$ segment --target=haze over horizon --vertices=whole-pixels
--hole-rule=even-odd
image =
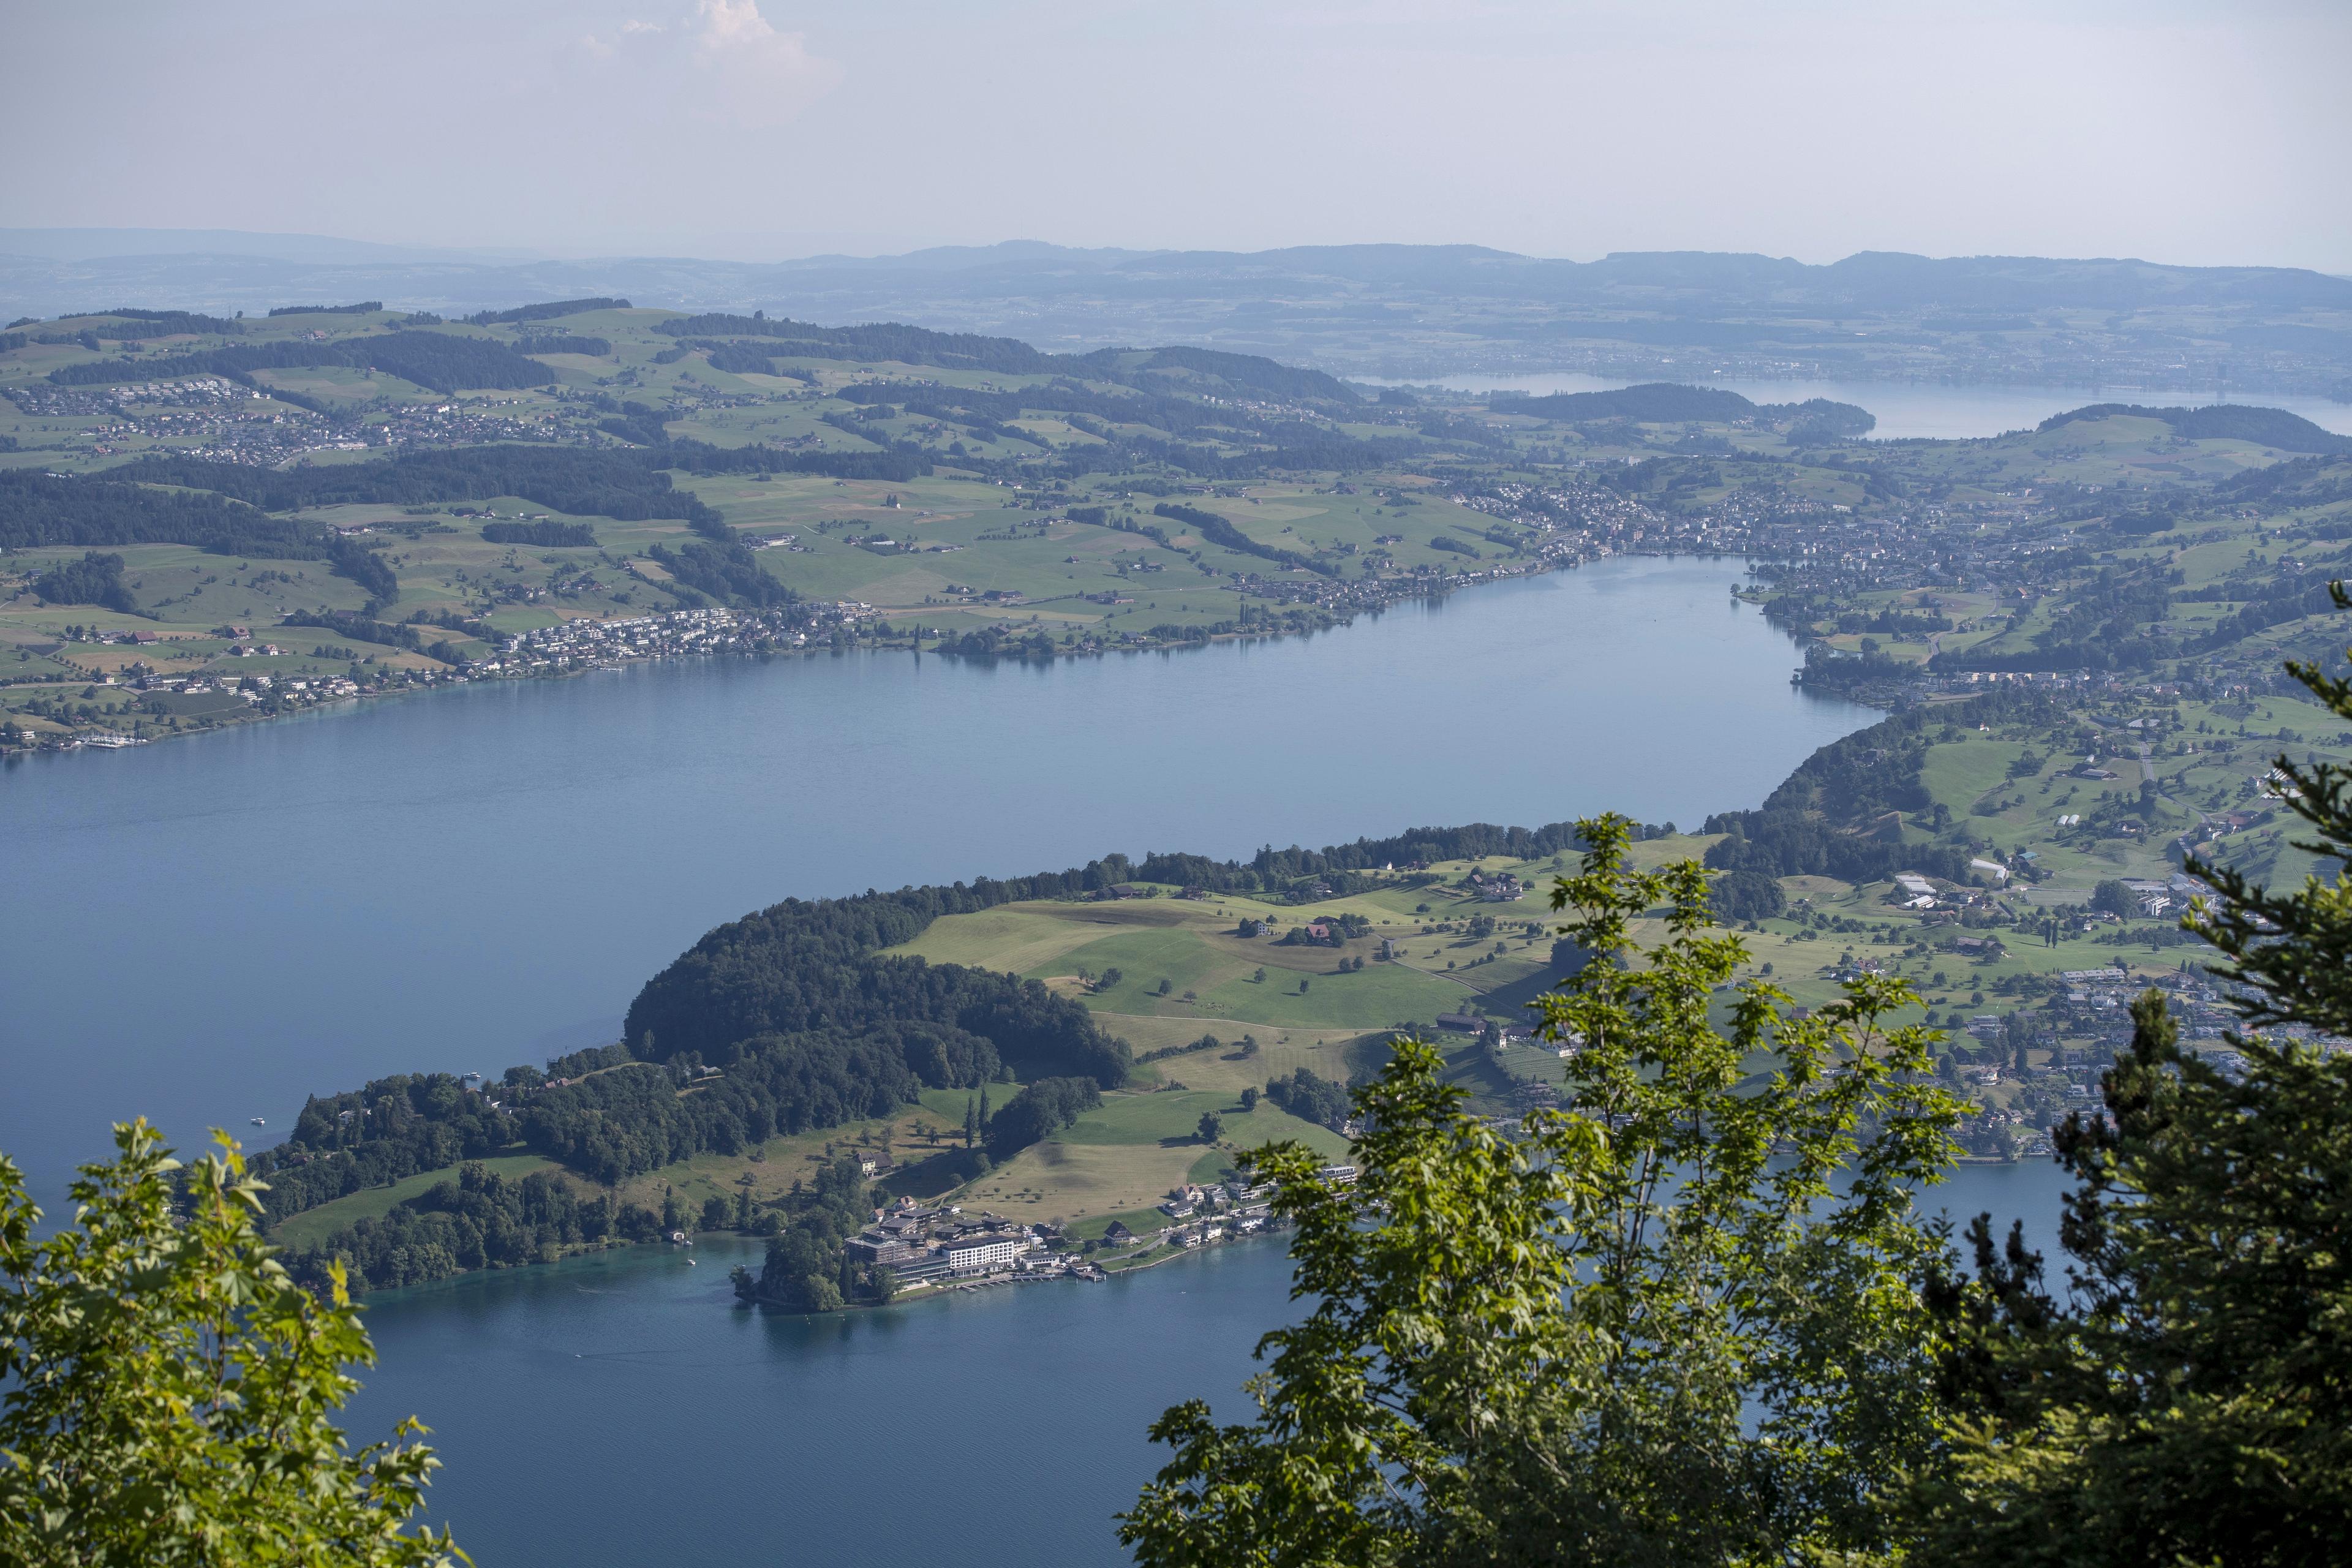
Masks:
[[[1443,6],[1402,0],[1343,9],[1309,4],[898,5],[857,10],[789,0],[509,0],[485,6],[245,0],[197,13],[148,0],[16,14],[7,32],[20,59],[106,59],[101,100],[81,71],[26,72],[0,108],[0,132],[16,149],[0,226],[223,229],[553,257],[667,256],[748,261],[993,243],[1020,235],[1077,247],[1244,250],[1344,243],[1474,244],[1560,259],[1643,250],[1746,251],[1824,263],[1865,249],[1948,256],[2129,257],[2178,265],[2273,265],[2352,273],[2352,170],[2333,152],[2352,138],[2352,101],[2331,79],[2352,49],[2352,9],[2309,1],[1885,6],[1819,0],[1764,11],[1716,0],[1651,8],[1617,0]]]

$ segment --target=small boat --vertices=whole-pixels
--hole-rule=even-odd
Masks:
[[[257,1116],[250,1119],[250,1124],[257,1127],[266,1126],[266,1119]]]
[[[696,1260],[692,1258],[687,1259],[689,1267],[697,1266]]]

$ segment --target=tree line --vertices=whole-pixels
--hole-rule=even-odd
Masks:
[[[990,1040],[1002,1059],[1030,1076],[1083,1075],[1112,1088],[1125,1079],[1129,1053],[1126,1044],[1105,1034],[1080,1003],[1051,994],[1039,983],[955,964],[929,964],[919,959],[882,957],[879,951],[909,941],[942,914],[971,912],[1018,899],[1060,896],[1066,879],[1060,874],[812,901],[792,900],[713,930],[645,985],[628,1008],[625,1032],[632,1042],[652,1036],[666,1059],[691,1052],[700,1060],[724,1064],[743,1043],[757,1037],[825,1028],[865,1030],[899,1020],[947,1025]]]
[[[328,1283],[337,1261],[346,1269],[347,1288],[355,1293],[430,1282],[469,1270],[519,1267],[552,1259],[565,1250],[610,1239],[650,1240],[661,1234],[660,1216],[637,1204],[617,1203],[606,1194],[583,1194],[559,1173],[537,1172],[509,1179],[478,1162],[460,1164],[456,1179],[436,1183],[425,1192],[393,1206],[382,1218],[363,1217],[320,1242],[289,1252],[284,1261],[293,1278],[316,1289]]]
[[[750,316],[723,312],[691,315],[656,323],[654,331],[677,338],[754,337],[777,342],[772,353],[830,360],[882,361],[1015,373],[1039,372],[1052,368],[1056,359],[1016,340],[966,333],[941,332],[898,323],[873,323],[833,329],[783,318],[770,319],[761,310]]]
[[[592,527],[585,522],[549,520],[523,521],[493,521],[483,525],[481,534],[486,542],[541,548],[593,548],[599,542]]]
[[[161,490],[108,477],[139,466],[132,463],[89,479],[66,479],[26,469],[0,470],[0,548],[27,549],[63,545],[181,543],[215,554],[273,559],[318,560],[362,586],[377,606],[397,596],[396,575],[376,552],[323,525],[269,517],[248,503],[218,495]],[[206,465],[205,469],[235,469],[236,465]],[[167,466],[186,459],[146,459]],[[187,483],[164,477],[163,483]],[[241,469],[247,475],[268,470]]]
[[[1229,521],[1213,512],[1177,503],[1162,502],[1154,506],[1154,514],[1179,522],[1213,543],[1230,551],[1265,560],[1285,567],[1329,575],[1325,568],[1307,554],[1261,543],[1244,533]]]
[[[1139,363],[1129,363],[1133,350],[1106,349],[1081,355],[1048,354],[1020,340],[941,331],[887,322],[829,328],[783,318],[715,312],[681,317],[656,324],[656,331],[680,340],[759,338],[767,353],[821,359],[897,363],[1019,374],[1055,374],[1076,379],[1107,381],[1151,389],[1209,375],[1235,390],[1281,398],[1355,405],[1360,402],[1342,383],[1324,373],[1291,366],[1260,356],[1181,346],[1149,350]]]
[[[571,300],[536,303],[497,310],[486,310],[463,318],[467,324],[477,326],[521,323],[597,310],[628,309],[632,307],[628,299],[614,297],[588,297]]]
[[[495,340],[420,330],[407,330],[325,342],[307,342],[230,345],[205,352],[146,360],[110,360],[58,367],[46,379],[58,385],[85,385],[212,374],[280,396],[254,379],[255,371],[335,366],[374,369],[446,395],[463,388],[521,388],[548,384],[547,367]]]
[[[789,605],[797,596],[766,571],[719,511],[673,483],[667,467],[699,472],[767,471],[817,472],[854,478],[911,479],[919,465],[899,454],[782,454],[762,448],[729,450],[669,446],[657,453],[596,451],[575,447],[508,444],[411,453],[361,463],[274,469],[176,456],[144,457],[103,471],[115,485],[102,499],[129,507],[133,495],[152,496],[119,480],[217,491],[271,512],[348,503],[482,500],[512,494],[572,515],[604,515],[625,521],[684,520],[703,540],[650,551],[688,589],[730,604],[757,608]],[[275,528],[304,533],[316,551],[366,587],[380,605],[397,595],[391,569],[364,546],[325,529],[300,530],[281,521]],[[45,504],[59,511],[104,511],[106,508],[62,508],[62,489]],[[76,538],[42,542],[131,542],[121,539]],[[530,525],[587,531],[583,523]],[[156,502],[140,501],[134,510],[167,511]],[[0,485],[27,482],[0,473]]]
[[[360,502],[471,501],[514,495],[572,515],[602,515],[626,521],[673,519],[689,521],[718,514],[637,454],[532,445],[503,444],[412,453],[362,462],[277,469],[174,456],[146,457],[102,471],[105,479],[192,488],[226,494],[273,512]]]

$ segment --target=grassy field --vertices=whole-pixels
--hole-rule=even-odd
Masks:
[[[898,952],[1015,973],[1081,999],[1097,1012],[1157,1022],[1156,1043],[1170,1045],[1204,1031],[1294,1030],[1351,1034],[1426,1021],[1538,973],[1548,962],[1551,937],[1542,910],[1520,904],[1484,904],[1448,886],[1404,886],[1402,879],[1374,891],[1286,910],[1236,897],[1194,900],[1166,897],[1111,902],[1036,901],[943,919]],[[1365,934],[1333,946],[1283,943],[1278,934],[1314,919],[1353,914],[1366,921]],[[1500,929],[1483,938],[1467,934],[1468,921],[1483,914],[1497,920]],[[1239,934],[1244,917],[1279,922],[1258,937]],[[1432,869],[1450,882],[1472,869],[1463,863]],[[1384,939],[1403,956],[1389,962],[1378,957]],[[1532,876],[1550,863],[1518,868]]]
[[[1297,1141],[1335,1160],[1345,1157],[1346,1142],[1328,1130],[1301,1121],[1262,1100],[1250,1112],[1243,1112],[1234,1093],[1173,1089],[1144,1093],[1117,1093],[1062,1132],[1018,1154],[962,1189],[960,1199],[1016,1217],[1099,1222],[1151,1210],[1171,1189],[1187,1182],[1212,1179],[1229,1167],[1233,1152],[1280,1141]],[[1207,1111],[1218,1112],[1224,1122],[1216,1145],[1205,1145],[1197,1138],[1198,1121]],[[1130,1227],[1142,1228],[1139,1218],[1129,1217]]]

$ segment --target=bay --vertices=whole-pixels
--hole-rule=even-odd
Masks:
[[[366,1318],[383,1360],[348,1411],[354,1433],[376,1437],[406,1415],[423,1417],[446,1464],[430,1494],[431,1510],[484,1568],[717,1568],[744,1563],[888,1568],[950,1561],[974,1568],[1108,1568],[1123,1561],[1113,1518],[1168,1457],[1145,1436],[1152,1419],[1183,1398],[1206,1398],[1221,1423],[1247,1420],[1251,1349],[1264,1331],[1302,1316],[1279,1237],[1216,1247],[1099,1285],[1060,1282],[994,1289],[847,1315],[804,1318],[732,1305],[726,1268],[759,1257],[752,1243],[712,1237],[687,1255],[655,1246],[370,1297]],[[2052,1163],[1961,1167],[1928,1201],[1958,1221],[1988,1210],[2003,1234],[2013,1217],[2055,1265],[2060,1173]]]
[[[1695,374],[1688,379],[1699,384],[1732,391],[1760,404],[1800,402],[1818,397],[1864,407],[1878,418],[1868,439],[1972,439],[2032,428],[2054,415],[2100,402],[2177,407],[2226,403],[2284,409],[2339,435],[2352,435],[2352,405],[2316,396],[2247,391],[2222,386],[2192,390],[1958,383],[1905,380],[1753,380]],[[1618,389],[1633,382],[1570,372],[1464,375],[1442,377],[1438,384],[1469,393],[1521,392],[1531,395]],[[1678,379],[1664,373],[1643,381]]]
[[[1743,573],[1733,560],[1633,558],[1409,604],[1313,637],[1046,664],[979,663],[895,653],[644,664],[560,682],[492,683],[110,752],[33,756],[0,772],[0,831],[11,897],[0,901],[0,1142],[52,1205],[72,1163],[102,1153],[110,1121],[143,1113],[185,1145],[214,1125],[273,1142],[309,1095],[398,1070],[488,1071],[611,1037],[635,989],[710,926],[780,899],[1073,866],[1111,850],[1184,849],[1223,855],[1479,820],[1535,826],[1607,807],[1690,826],[1711,811],[1755,805],[1814,748],[1874,720],[1871,710],[1791,689],[1792,644],[1727,593]]]

